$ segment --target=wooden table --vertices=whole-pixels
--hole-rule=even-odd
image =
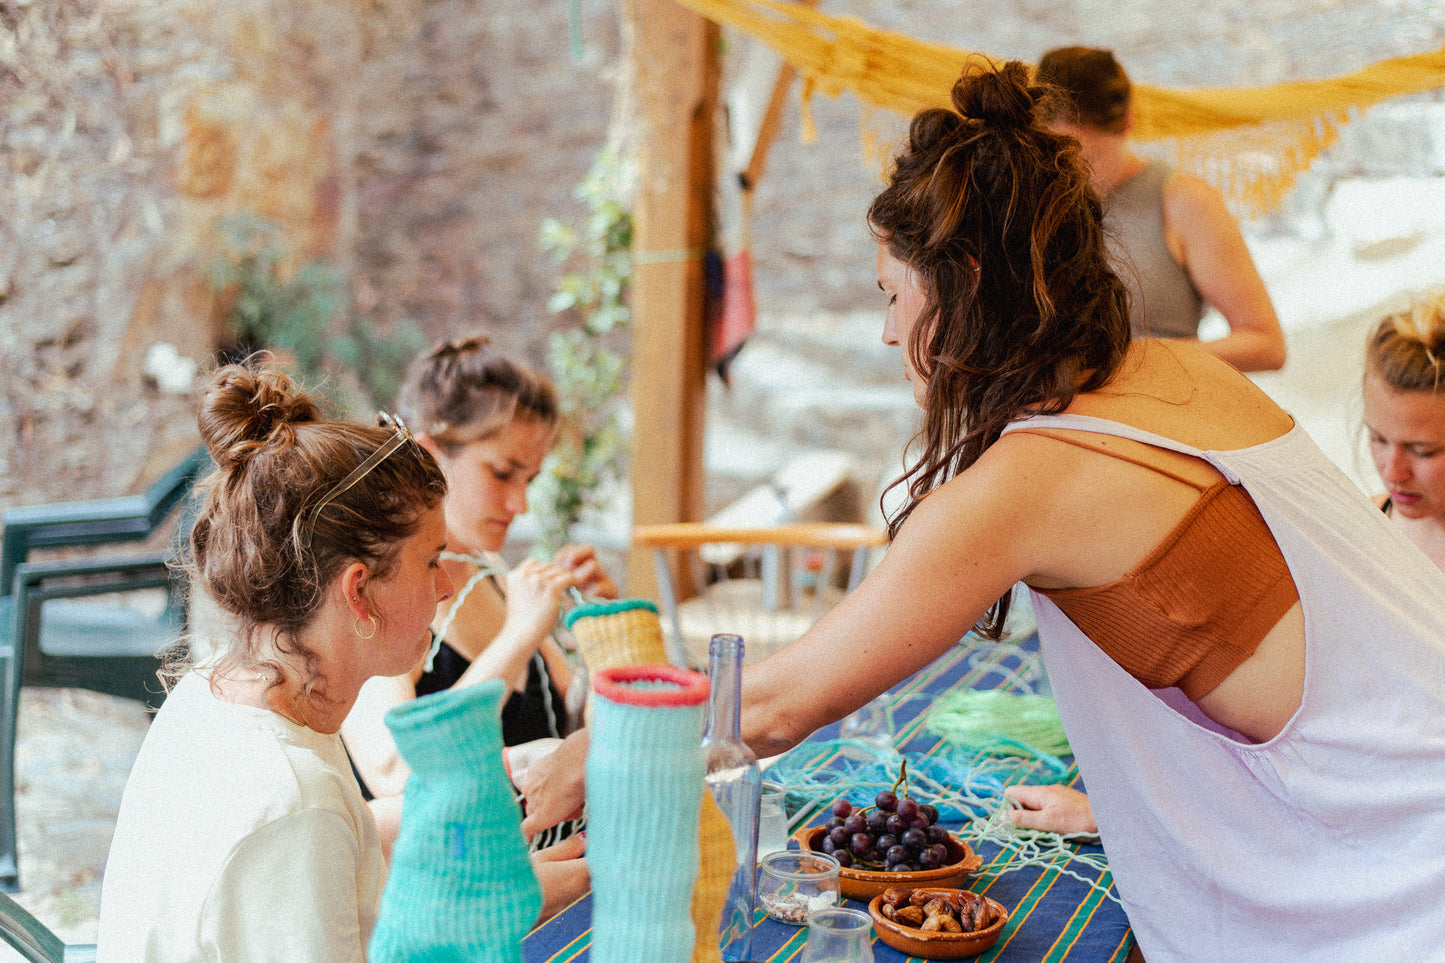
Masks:
[[[1047,867],[1026,867],[992,876],[987,871],[1007,868],[1012,854],[986,842],[976,847],[985,860],[984,873],[972,879],[969,888],[995,899],[1009,909],[1011,916],[1000,941],[976,960],[985,963],[1124,963],[1133,944],[1126,917],[1118,903],[1087,883]],[[934,754],[943,747],[940,738],[929,731],[924,721],[931,697],[964,686],[979,688],[1008,688],[1007,671],[1017,667],[1017,659],[994,656],[970,638],[891,692],[898,748],[905,753]],[[527,936],[522,946],[525,963],[570,963],[588,959],[592,905],[587,895]],[[775,922],[759,911],[753,938],[753,959],[778,963],[798,959],[806,939],[806,929]],[[806,764],[824,766],[831,764],[830,742],[839,736],[836,724],[816,732],[804,746],[816,746],[819,753]],[[876,963],[895,963],[912,959],[875,940]],[[1106,870],[1091,877],[1112,894],[1112,877]],[[1036,637],[1025,640],[1024,649],[1036,652]],[[867,905],[849,900],[844,905],[865,910]],[[821,812],[809,822],[820,823],[824,817]],[[1099,852],[1097,847],[1084,847],[1084,851]]]

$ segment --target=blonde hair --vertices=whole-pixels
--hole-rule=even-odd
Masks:
[[[1368,340],[1366,348],[1366,375],[1377,377],[1392,390],[1407,391],[1439,392],[1442,388],[1442,367],[1445,363],[1445,287],[1436,287],[1416,300],[1406,310],[1387,316],[1381,320]]]

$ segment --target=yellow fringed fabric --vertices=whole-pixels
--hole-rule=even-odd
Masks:
[[[1445,50],[1390,58],[1343,77],[1248,88],[1169,89],[1135,84],[1135,140],[1171,142],[1180,165],[1214,183],[1241,213],[1259,213],[1275,207],[1298,175],[1337,137],[1338,128],[1359,110],[1388,99],[1445,86]],[[947,104],[949,92],[966,58],[983,55],[873,28],[857,18],[828,15],[810,7],[771,0],[678,0],[681,4],[718,23],[742,31],[770,47],[802,76],[802,116],[805,141],[815,136],[807,102],[817,92],[833,97],[848,89],[867,106],[910,115],[925,107]],[[864,117],[865,149],[872,142]]]

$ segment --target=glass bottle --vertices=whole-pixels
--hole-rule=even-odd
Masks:
[[[729,634],[713,635],[710,645],[710,699],[702,746],[706,760],[705,783],[731,825],[736,846],[737,864],[720,925],[719,938],[724,961],[750,960],[757,887],[756,867],[762,774],[756,755],[741,739],[740,721],[741,677],[745,643],[740,636]]]

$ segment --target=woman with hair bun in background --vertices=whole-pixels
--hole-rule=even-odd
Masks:
[[[99,959],[108,963],[273,960],[319,963],[362,963],[377,916],[387,868],[376,828],[352,774],[338,732],[367,678],[402,673],[426,652],[433,612],[453,591],[440,559],[447,537],[442,505],[447,483],[434,458],[391,418],[381,427],[326,420],[318,404],[278,372],[232,364],[213,374],[200,405],[198,427],[218,469],[202,485],[206,497],[191,533],[187,563],[192,581],[225,616],[192,650],[212,653],[200,664],[173,666],[179,678],[150,727],[127,783],[105,872],[99,926]]]
[[[445,503],[447,549],[441,562],[458,589],[454,598],[436,608],[433,623],[437,647],[400,674],[370,681],[342,731],[356,770],[370,794],[384,845],[389,845],[399,824],[401,796],[409,771],[382,719],[390,708],[421,695],[499,677],[513,690],[502,709],[503,736],[512,777],[519,779],[530,761],[549,753],[570,731],[567,699],[572,671],[553,633],[567,591],[574,587],[595,597],[616,598],[618,588],[600,566],[590,546],[565,546],[551,563],[528,558],[510,571],[499,555],[513,520],[527,509],[527,490],[557,438],[560,412],[551,380],[495,348],[484,334],[441,343],[412,362],[397,404],[421,445],[437,459],[451,488]],[[586,890],[588,879],[578,823],[565,822],[533,837],[534,867],[547,895],[544,918]]]
[[[1383,318],[1367,341],[1363,393],[1365,426],[1374,463],[1387,490],[1376,503],[1435,564],[1445,571],[1445,289],[1437,289],[1405,311]]]

